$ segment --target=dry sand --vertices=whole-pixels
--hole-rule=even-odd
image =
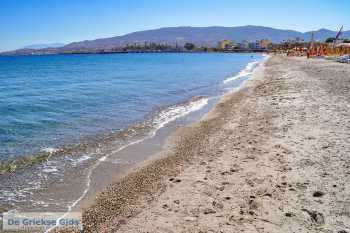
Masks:
[[[85,232],[147,232],[151,233],[192,232],[317,232],[342,233],[350,231],[350,66],[329,61],[323,60],[274,56],[269,59],[240,90],[225,96],[207,117],[197,124],[183,129],[173,135],[160,159],[150,162],[101,193],[92,207],[84,212]]]

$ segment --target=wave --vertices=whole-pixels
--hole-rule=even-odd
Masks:
[[[159,112],[153,120],[153,124],[155,128],[152,133],[154,133],[166,125],[171,122],[192,112],[199,110],[209,103],[208,102],[209,98],[205,98],[201,97],[203,98],[197,98],[194,100],[181,104],[169,107]]]
[[[225,84],[229,82],[233,81],[242,77],[244,77],[248,76],[252,74],[259,63],[258,61],[252,61],[254,62],[249,62],[244,69],[243,69],[236,75],[232,77],[226,79],[222,82]]]
[[[41,149],[41,151],[51,154],[55,153],[59,151],[59,149],[50,147],[46,147],[46,148]]]
[[[209,98],[200,97],[188,102],[169,107],[157,113],[152,122],[154,129],[145,137],[130,142],[122,146],[112,153],[119,152],[130,146],[140,143],[147,139],[151,138],[155,136],[158,130],[159,130],[171,122],[172,122],[179,118],[186,116],[186,115],[199,110],[208,104]],[[91,176],[94,170],[98,167],[101,162],[111,162],[107,160],[110,154],[102,157],[97,161],[89,171],[86,179],[85,188],[82,193],[81,196],[69,205],[66,213],[59,218],[60,219],[64,218],[81,200],[85,197],[89,190],[91,185]],[[47,233],[53,230],[57,226],[53,226],[44,232]]]
[[[198,97],[182,103],[164,108],[154,113],[152,117],[138,125],[122,130],[110,137],[110,139],[106,139],[107,144],[112,140],[117,139],[119,134],[123,140],[120,140],[121,144],[109,153],[97,153],[102,156],[95,157],[90,154],[77,157],[79,158],[71,158],[70,164],[74,167],[78,164],[94,160],[93,165],[88,168],[88,172],[84,178],[83,182],[84,186],[78,198],[66,205],[66,213],[61,218],[65,217],[87,194],[91,187],[92,174],[97,167],[102,163],[113,163],[109,158],[110,155],[121,151],[131,146],[142,142],[155,136],[158,131],[170,123],[191,113],[200,110],[208,104],[210,98],[204,97]],[[252,74],[259,63],[258,61],[254,61],[247,64],[245,68],[239,72],[236,76],[224,80],[224,84],[239,78],[247,76]],[[61,173],[60,167],[50,162],[47,166],[44,166],[43,172],[47,174],[54,174]],[[45,148],[41,151],[51,154],[54,154],[61,151],[60,149],[52,148]],[[91,144],[93,145],[103,143],[105,140],[101,140]],[[49,232],[56,227],[53,227],[44,232]]]

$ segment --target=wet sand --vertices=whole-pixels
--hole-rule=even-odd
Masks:
[[[275,56],[269,59],[240,90],[225,96],[204,119],[190,127],[182,128],[169,137],[162,151],[118,182],[111,185],[99,195],[92,206],[85,210],[83,215],[85,232],[283,232],[350,232],[350,178],[350,66],[330,61],[300,58],[291,58]]]

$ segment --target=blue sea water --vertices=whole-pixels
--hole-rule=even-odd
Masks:
[[[202,97],[218,96],[230,88],[230,83],[241,70],[240,75],[249,74],[249,70],[242,71],[249,64],[248,68],[252,68],[252,62],[261,60],[262,56],[258,54],[208,53],[146,53],[142,54],[79,55],[20,56],[12,57],[0,57],[0,161],[35,153],[46,148],[56,148],[64,145],[78,143],[85,138],[105,135],[129,127],[135,123],[142,121],[171,105],[173,110],[179,104]],[[171,117],[177,114],[182,115],[181,111],[173,111]],[[165,123],[170,119],[160,118]]]

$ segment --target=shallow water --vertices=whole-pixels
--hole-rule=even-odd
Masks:
[[[94,197],[96,192],[115,179],[116,175],[136,163],[142,161],[159,149],[161,144],[170,132],[183,124],[190,123],[196,120],[209,109],[222,94],[241,84],[253,71],[262,56],[257,54],[231,54],[129,54],[95,55],[45,56],[31,57],[0,57],[0,112],[2,117],[0,121],[0,159],[5,160],[12,157],[20,157],[29,153],[36,153],[41,150],[53,152],[58,148],[69,145],[74,148],[35,166],[21,170],[14,174],[0,176],[0,207],[7,209],[46,210],[56,210],[63,211],[73,207],[86,196]]]
[[[0,160],[31,154],[35,153],[46,148],[52,149],[63,145],[76,143],[87,137],[93,137],[110,133],[127,127],[135,122],[140,121],[164,106],[169,106],[186,101],[192,97],[218,95],[225,87],[221,81],[234,75],[249,62],[259,59],[260,55],[254,55],[253,59],[250,54],[224,54],[220,53],[207,54],[170,54],[123,54],[101,55],[70,55],[36,56],[0,57]],[[168,121],[165,116],[161,121]]]

